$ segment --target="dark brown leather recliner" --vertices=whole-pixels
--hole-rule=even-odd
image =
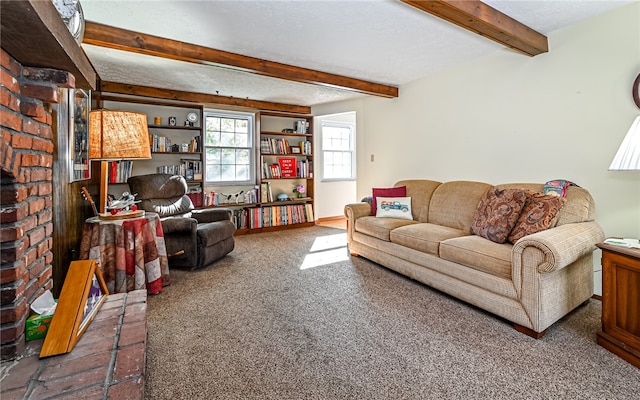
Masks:
[[[136,199],[140,201],[138,208],[150,212],[158,213],[161,220],[170,267],[174,268],[197,269],[207,266],[226,255],[234,249],[234,240],[235,226],[231,221],[231,210],[223,208],[195,209],[191,200],[187,195],[188,187],[184,177],[178,175],[164,174],[151,174],[130,177],[127,181],[132,194],[137,194]]]

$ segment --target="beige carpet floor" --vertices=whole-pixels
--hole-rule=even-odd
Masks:
[[[148,341],[146,398],[151,399],[640,399],[640,371],[594,343],[600,323],[601,303],[593,299],[551,327],[545,337],[537,341],[515,331],[507,322],[364,259],[348,257],[344,230],[317,226],[309,228],[236,237],[236,250],[209,268],[192,272],[171,270],[172,282],[161,295],[148,297]]]

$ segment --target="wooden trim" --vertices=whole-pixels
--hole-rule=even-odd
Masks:
[[[97,46],[187,62],[230,69],[270,77],[323,86],[327,86],[344,90],[388,98],[398,97],[398,87],[391,86],[319,71],[256,58],[183,42],[87,21],[85,25],[84,43]]]
[[[488,38],[508,47],[527,55],[532,56],[548,52],[548,42],[546,36],[541,34],[503,13],[478,0],[400,0],[403,2],[423,11],[445,20],[484,37]]]
[[[346,221],[346,217],[342,216],[333,216],[331,217],[327,217],[319,218],[316,220],[316,224],[339,221],[338,222],[342,221]]]
[[[224,105],[252,109],[278,111],[299,114],[311,114],[311,108],[307,106],[300,106],[281,103],[270,102],[206,94],[181,91],[168,89],[156,88],[145,86],[105,81],[101,81],[99,85],[99,90],[104,92],[169,100],[208,105]],[[103,100],[106,97],[102,95]]]
[[[96,73],[88,59],[63,22],[51,1],[31,0],[23,1],[0,1],[2,20],[1,28],[2,48],[24,66],[56,69],[66,71],[74,75],[76,88],[89,89],[96,89]]]

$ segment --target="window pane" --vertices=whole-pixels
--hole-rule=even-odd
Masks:
[[[248,128],[248,121],[246,120],[236,119],[235,122],[235,131],[238,133],[249,133]]]
[[[353,138],[353,129],[351,125],[339,125],[336,123],[322,125],[323,161],[323,178],[328,179],[353,179],[353,171],[352,164],[354,155],[352,142]]]
[[[254,172],[253,130],[253,115],[245,113],[223,112],[207,112],[205,131],[205,146],[206,180],[210,182],[246,183],[252,181]]]
[[[222,118],[221,121],[221,126],[220,130],[224,132],[234,132],[235,120],[230,118]]]
[[[206,180],[209,181],[220,181],[220,166],[218,165],[207,165],[206,170]]]
[[[222,131],[221,136],[220,146],[226,146],[228,147],[235,146],[234,139],[235,139],[235,135],[233,133],[229,132],[223,132]]]
[[[222,168],[222,179],[220,180],[227,181],[231,181],[235,180],[235,166],[233,165],[223,165]]]
[[[207,148],[205,154],[206,163],[208,164],[212,163],[215,164],[219,164],[221,158],[220,153],[220,149],[211,148]]]
[[[226,149],[226,148],[221,150],[222,154],[222,158],[221,161],[223,164],[235,164],[235,150],[233,149]]]
[[[218,132],[207,132],[205,136],[206,136],[205,141],[205,146],[219,146],[220,144],[220,133]]]
[[[249,169],[247,165],[237,165],[236,172],[236,179],[239,180],[245,180],[249,179]]]
[[[247,134],[240,133],[235,135],[236,139],[235,142],[235,146],[238,147],[248,147],[249,139],[249,135]]]

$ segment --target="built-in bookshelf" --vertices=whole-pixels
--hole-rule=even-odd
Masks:
[[[264,111],[257,114],[257,126],[259,145],[258,151],[259,159],[257,175],[259,179],[256,186],[258,203],[255,207],[248,207],[236,212],[236,224],[239,230],[245,230],[249,233],[259,231],[310,226],[314,224],[314,212],[313,147],[313,116]],[[302,193],[295,193],[295,188],[300,188]],[[284,195],[288,196],[286,200],[278,198]]]
[[[147,117],[150,147],[152,158],[147,160],[128,161],[128,168],[122,176],[118,171],[115,179],[110,179],[109,193],[117,197],[129,188],[125,184],[129,176],[157,173],[166,173],[184,176],[189,186],[189,192],[194,204],[199,207],[203,206],[203,130],[202,126],[203,106],[198,104],[190,104],[145,98],[104,94],[99,94],[95,96],[100,108],[129,110],[144,113]]]

